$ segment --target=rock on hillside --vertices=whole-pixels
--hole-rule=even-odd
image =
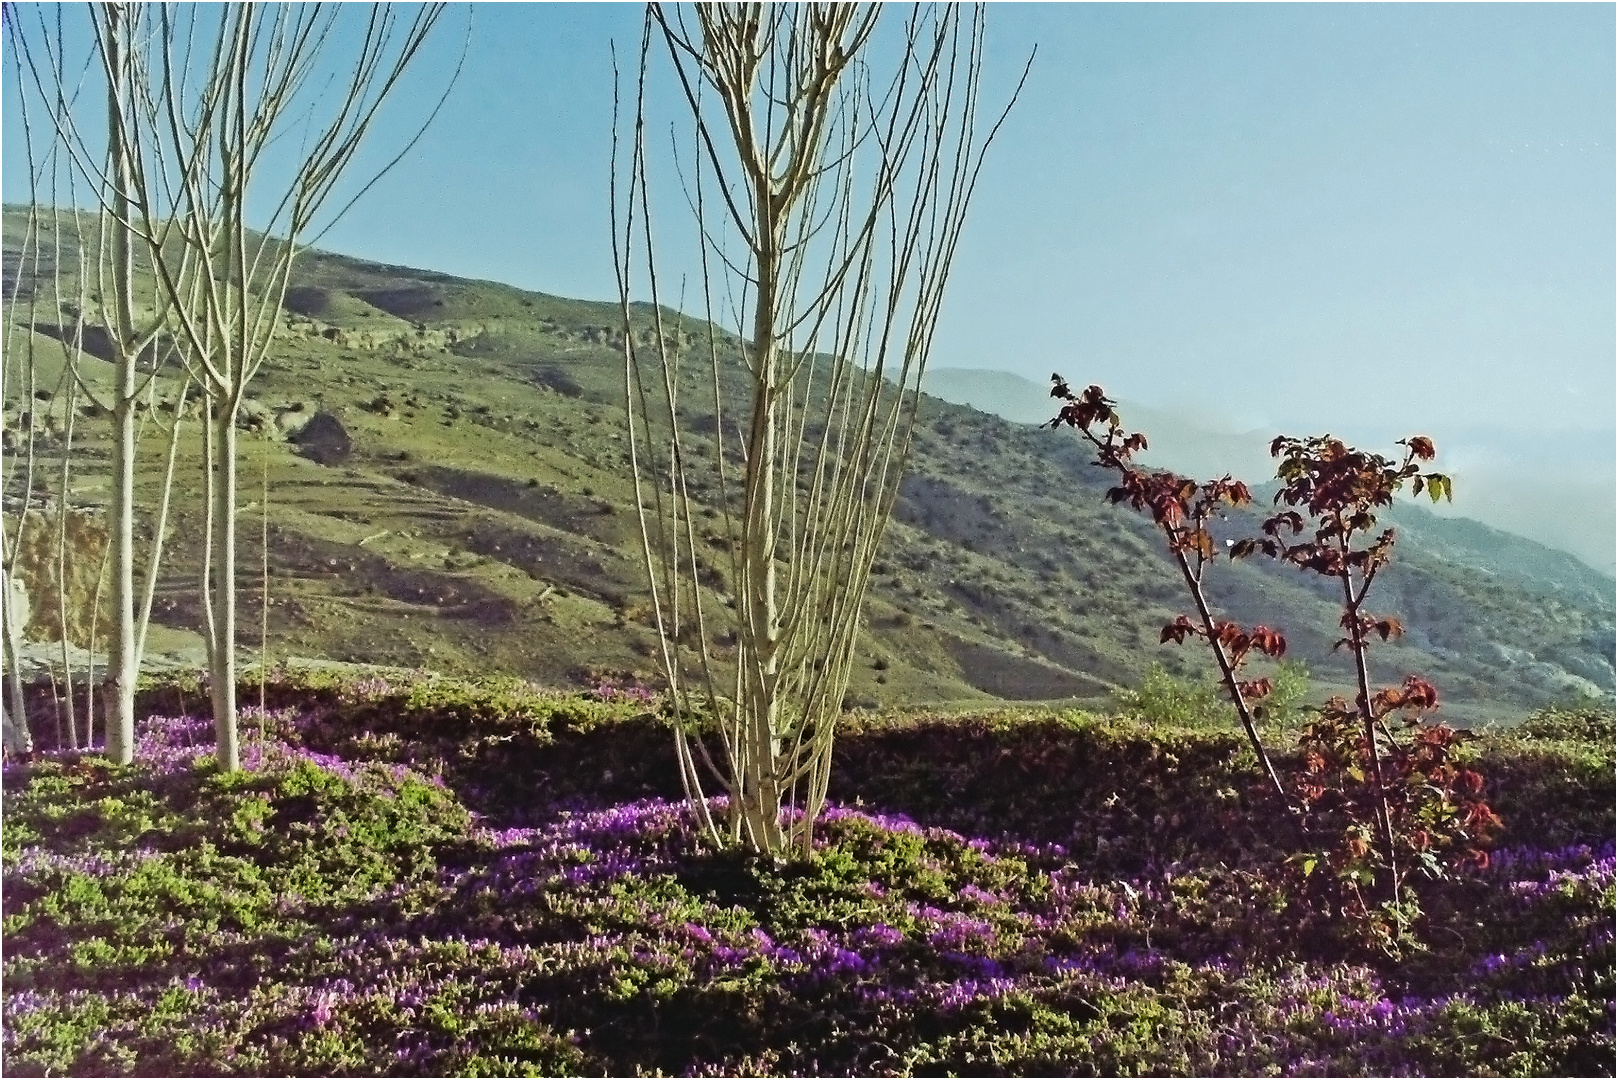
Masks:
[[[104,640],[108,626],[104,611],[97,625],[96,602],[105,583],[104,558],[108,543],[108,529],[105,515],[96,509],[70,508],[62,519],[53,508],[48,513],[31,509],[20,517],[7,513],[5,524],[7,540],[18,544],[14,588],[20,588],[26,617],[21,634],[27,641],[62,641],[64,611],[67,641],[87,647],[94,624],[97,638]]]
[[[345,426],[335,414],[327,411],[321,411],[316,413],[294,433],[288,439],[297,445],[301,456],[322,465],[333,466],[345,463],[352,453],[352,441]]]

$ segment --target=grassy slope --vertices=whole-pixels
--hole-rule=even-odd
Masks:
[[[340,466],[315,465],[278,438],[244,439],[242,576],[257,582],[258,486],[267,472],[270,492],[271,648],[276,651],[461,671],[508,671],[556,682],[654,670],[627,462],[613,308],[314,252],[301,262],[289,329],[254,388],[261,404],[338,412],[354,441],[354,455]],[[1187,676],[1205,677],[1206,657],[1157,643],[1157,628],[1185,605],[1149,524],[1101,502],[1104,482],[1070,438],[929,399],[904,489],[876,571],[852,698],[863,704],[1098,697],[1138,679],[1150,661]],[[1577,676],[1611,691],[1612,595],[1490,575],[1474,550],[1458,563],[1438,542],[1406,544],[1381,605],[1418,632],[1376,654],[1381,677],[1419,670],[1439,683],[1461,718],[1504,718],[1567,692]],[[1329,598],[1297,574],[1271,566],[1220,567],[1211,591],[1231,616],[1278,626],[1326,684],[1341,686],[1347,669],[1330,651],[1337,611]],[[179,627],[199,625],[190,583],[196,572],[198,449],[189,442],[181,452],[179,509],[158,618]],[[95,499],[105,458],[100,424],[81,420],[78,437],[87,451],[76,486]],[[258,624],[254,585],[245,587],[244,628]],[[8,277],[16,272],[14,212],[7,215]],[[155,501],[155,465],[142,475],[143,502]]]

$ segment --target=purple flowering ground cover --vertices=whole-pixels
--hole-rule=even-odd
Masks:
[[[1587,736],[1544,722],[1489,745],[1508,830],[1487,868],[1424,886],[1421,944],[1393,957],[1364,949],[1290,894],[1236,740],[1221,732],[1146,732],[1085,716],[910,717],[852,723],[816,860],[779,865],[704,846],[670,784],[668,744],[645,695],[613,686],[573,695],[515,684],[371,681],[277,686],[268,712],[249,711],[244,772],[224,777],[211,766],[211,721],[168,707],[144,720],[136,765],[120,769],[94,755],[50,754],[4,771],[3,1071],[7,1074],[860,1075],[1611,1075],[1614,1071],[1614,872],[1611,720]]]

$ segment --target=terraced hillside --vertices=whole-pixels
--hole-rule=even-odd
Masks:
[[[302,259],[277,352],[256,383],[242,460],[243,628],[259,626],[260,530],[267,516],[270,653],[430,667],[451,672],[507,671],[553,682],[654,677],[655,662],[629,471],[616,308],[317,252]],[[1149,523],[1104,504],[1105,480],[1071,437],[928,399],[895,517],[877,565],[851,704],[1097,697],[1138,680],[1152,662],[1189,677],[1206,677],[1204,656],[1158,643],[1158,628],[1184,605]],[[1461,718],[1514,716],[1549,699],[1613,691],[1613,582],[1566,559],[1524,560],[1526,541],[1409,511],[1408,533],[1376,607],[1401,617],[1412,633],[1375,654],[1382,677],[1420,671],[1435,680]],[[53,261],[31,258],[15,210],[6,212],[5,289],[9,297],[7,423],[15,438],[23,411],[36,429],[36,481],[56,489],[66,401],[27,406],[23,361],[32,347],[38,398],[58,384],[72,323],[49,287]],[[1241,620],[1279,625],[1321,683],[1341,683],[1347,668],[1331,652],[1338,612],[1329,595],[1292,570],[1258,562],[1218,568],[1210,590],[1221,609]],[[200,547],[200,447],[189,437],[180,448],[173,534],[156,616],[179,632],[200,624],[194,591]],[[105,499],[105,421],[81,410],[74,423],[73,502]],[[712,593],[723,602],[726,561],[715,529],[703,540]],[[140,482],[143,506],[155,505],[162,450],[154,434]],[[19,494],[18,453],[7,453],[8,494]],[[81,369],[102,379],[109,368],[91,358]],[[1541,570],[1530,576],[1501,569],[1528,562]],[[1252,528],[1253,519],[1234,518],[1231,535]],[[1069,373],[1106,383],[1106,371]]]

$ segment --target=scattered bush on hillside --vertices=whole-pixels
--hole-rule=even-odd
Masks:
[[[1598,705],[1581,705],[1573,707],[1553,706],[1537,711],[1513,731],[1516,736],[1523,739],[1554,740],[1604,745],[1610,749],[1618,738],[1614,710]]]
[[[1264,702],[1265,718],[1278,727],[1290,726],[1300,722],[1303,715],[1312,710],[1304,703],[1309,696],[1311,671],[1303,660],[1291,659],[1279,663],[1271,679],[1271,690]]]
[[[1235,716],[1228,703],[1222,699],[1218,687],[1204,683],[1196,683],[1176,677],[1159,664],[1153,663],[1138,688],[1118,690],[1113,696],[1120,714],[1130,720],[1151,725],[1199,727],[1221,725]]]
[[[1174,676],[1161,664],[1153,663],[1138,688],[1118,690],[1113,696],[1121,715],[1133,721],[1150,725],[1189,727],[1220,727],[1232,722],[1236,715],[1217,682],[1197,683]],[[1308,695],[1310,674],[1308,666],[1296,659],[1281,662],[1270,679],[1272,689],[1264,700],[1265,718],[1279,726],[1297,723],[1302,712],[1299,706]]]
[[[1613,799],[1613,778],[1618,765],[1618,742],[1614,736],[1614,712],[1609,705],[1600,709],[1574,710],[1555,708],[1540,710],[1519,726],[1500,732],[1484,742],[1483,755],[1491,793],[1491,804],[1507,823],[1498,844],[1558,847],[1587,842],[1593,837],[1611,837],[1618,833],[1618,812]]]

